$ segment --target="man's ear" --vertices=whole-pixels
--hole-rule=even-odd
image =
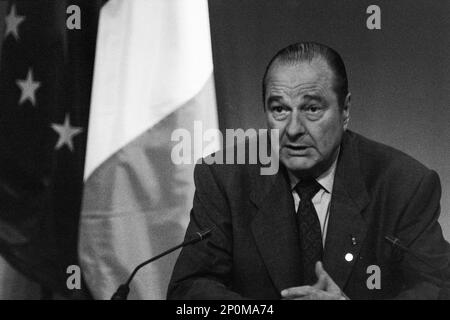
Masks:
[[[344,119],[343,124],[344,131],[345,130],[347,130],[348,125],[350,118],[351,97],[351,93],[349,92],[346,97],[344,103],[342,111]]]

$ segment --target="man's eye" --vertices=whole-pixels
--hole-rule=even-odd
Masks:
[[[282,112],[283,110],[283,108],[281,107],[275,107],[274,106],[273,111],[278,112]]]
[[[273,106],[272,109],[273,112],[276,113],[281,113],[285,110],[284,109],[282,106]]]
[[[318,106],[314,105],[313,106],[309,106],[307,109],[307,111],[311,112],[312,113],[316,113],[321,110]]]

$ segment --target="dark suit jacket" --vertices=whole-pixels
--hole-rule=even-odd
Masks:
[[[438,221],[441,191],[439,179],[436,173],[400,151],[372,141],[352,132],[346,132],[343,138],[335,176],[324,254],[324,268],[350,299],[414,298],[435,299],[439,297],[441,288],[449,287],[449,245],[444,239]],[[194,175],[196,190],[187,234],[215,226],[212,236],[206,240],[183,249],[176,263],[168,291],[168,299],[236,299],[240,298],[279,299],[282,289],[302,285],[300,272],[301,254],[295,219],[294,204],[288,180],[282,166],[276,175],[260,176],[259,165],[197,164]],[[427,261],[429,265],[418,260],[412,255],[394,248],[383,238],[387,235],[395,236],[415,253]],[[373,271],[367,268],[373,264],[380,268],[381,289],[368,289],[367,282]],[[355,258],[351,261],[345,260],[346,253],[351,253]],[[352,237],[356,238],[356,244],[352,242]]]

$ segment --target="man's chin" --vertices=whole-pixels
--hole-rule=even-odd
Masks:
[[[288,159],[281,159],[281,161],[288,170],[294,173],[305,174],[309,174],[307,173],[312,172],[316,164],[315,162],[305,158],[300,158],[296,157],[296,158],[291,157]]]

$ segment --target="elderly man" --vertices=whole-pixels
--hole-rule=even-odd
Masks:
[[[443,296],[449,285],[449,245],[444,239],[438,221],[440,210],[440,182],[436,173],[400,151],[370,140],[347,130],[351,100],[344,63],[337,52],[322,44],[306,42],[291,45],[279,51],[269,63],[263,79],[264,108],[269,128],[279,130],[279,152],[280,170],[273,176],[260,175],[259,164],[197,164],[194,175],[196,191],[187,234],[215,226],[210,239],[183,249],[175,266],[168,292],[168,299],[234,299],[245,298],[268,299],[357,299],[414,298],[435,299]],[[389,236],[396,244],[386,241]]]

